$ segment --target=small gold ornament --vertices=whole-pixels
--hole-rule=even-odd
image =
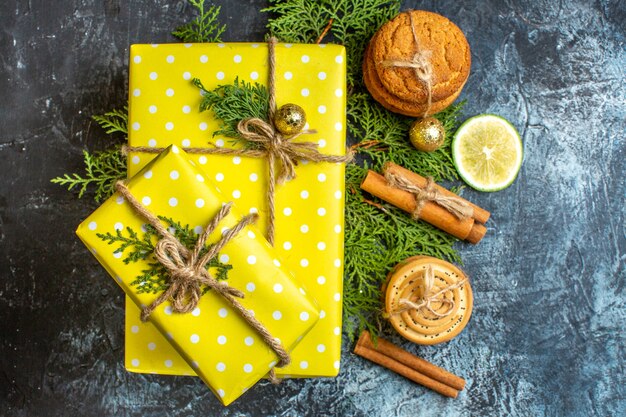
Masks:
[[[430,152],[434,151],[440,147],[444,143],[445,137],[445,130],[440,121],[433,117],[429,117],[420,120],[416,120],[411,126],[409,133],[409,137],[412,144],[415,148],[421,151]]]
[[[274,119],[274,126],[284,135],[293,135],[299,133],[304,127],[306,123],[306,115],[303,108],[295,104],[289,103],[280,107],[275,114]]]

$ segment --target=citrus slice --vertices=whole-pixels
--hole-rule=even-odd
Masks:
[[[499,116],[490,114],[484,114],[470,118],[461,125],[455,134],[452,144],[452,156],[457,170],[464,181],[474,189],[489,192],[501,190],[509,186],[515,179],[520,169],[523,156],[523,146],[518,132],[507,120]]]

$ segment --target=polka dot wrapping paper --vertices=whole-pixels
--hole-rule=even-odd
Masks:
[[[155,349],[167,345],[205,382],[225,405],[229,404],[264,376],[277,363],[277,356],[263,341],[256,331],[245,322],[226,300],[214,291],[209,291],[202,296],[196,309],[186,314],[173,313],[170,303],[166,302],[157,307],[150,317],[151,326],[159,331],[160,338],[150,339],[145,342]],[[245,308],[253,311],[256,318],[290,351],[312,327],[319,318],[319,311],[314,301],[286,267],[282,265],[274,248],[265,240],[257,226],[248,226],[225,245],[219,255],[220,260],[233,266],[228,272],[228,284],[244,292],[244,298],[238,300]],[[228,199],[224,198],[212,182],[200,171],[183,151],[172,145],[130,179],[127,185],[132,195],[154,214],[168,217],[191,227],[197,234],[207,225]],[[128,227],[141,235],[145,222],[119,194],[115,194],[83,222],[77,229],[77,234],[122,288],[136,306],[148,305],[159,295],[148,293],[138,293],[132,283],[155,260],[151,258],[126,264],[124,260],[133,247],[116,254],[119,244],[110,245],[96,235],[120,230],[127,234]],[[209,237],[207,243],[216,242],[227,228],[234,226],[243,217],[235,206]],[[133,313],[139,321],[139,307]]]
[[[305,161],[296,167],[297,178],[278,187],[276,195],[276,250],[282,260],[320,305],[320,320],[292,353],[292,364],[276,371],[278,376],[293,377],[336,376],[339,370],[341,343],[344,201],[344,164],[309,163]],[[182,44],[132,45],[130,55],[129,108],[129,142],[131,146],[163,147],[174,144],[184,147],[235,147],[230,138],[212,135],[221,127],[212,112],[199,112],[201,93],[190,81],[198,77],[208,90],[238,80],[267,85],[268,67],[268,49],[266,44],[227,43],[223,44]],[[277,44],[276,49],[276,97],[278,106],[288,103],[299,104],[307,113],[307,129],[315,129],[318,133],[302,135],[295,140],[318,142],[320,153],[345,155],[345,49],[337,45],[303,45]],[[189,155],[207,177],[214,181],[228,198],[232,198],[242,211],[260,213],[259,229],[265,231],[267,215],[266,191],[268,170],[266,161],[259,158],[213,155]],[[194,372],[163,339],[150,323],[143,324],[139,321],[137,306],[127,301],[125,366],[129,371],[193,376]],[[155,155],[144,153],[131,153],[128,160],[130,175],[140,170]]]

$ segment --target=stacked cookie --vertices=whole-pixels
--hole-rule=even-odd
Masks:
[[[363,65],[364,81],[371,95],[388,110],[409,116],[421,117],[438,113],[453,103],[460,93],[469,75],[471,60],[469,44],[461,30],[453,23],[445,17],[435,13],[424,11],[409,11],[400,14],[382,26],[371,40],[366,50]]]

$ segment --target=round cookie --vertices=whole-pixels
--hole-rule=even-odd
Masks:
[[[458,335],[467,324],[471,316],[473,305],[473,295],[469,282],[465,282],[460,287],[451,289],[436,297],[437,300],[448,300],[452,302],[447,304],[441,301],[433,301],[430,305],[433,311],[445,316],[441,317],[434,314],[426,308],[408,309],[400,302],[402,298],[418,304],[422,301],[424,291],[424,280],[428,268],[432,268],[434,279],[430,294],[436,293],[456,284],[467,277],[460,269],[445,261],[430,256],[413,256],[398,264],[389,274],[383,289],[385,293],[385,313],[392,325],[402,336],[415,343],[429,345],[446,342]]]
[[[366,50],[363,65],[363,73],[365,85],[373,98],[390,111],[412,117],[423,117],[435,114],[441,111],[451,105],[461,92],[461,88],[454,94],[444,100],[432,102],[429,110],[426,102],[420,104],[400,99],[386,91],[377,75],[376,71],[372,68],[371,61],[369,57],[369,45]]]
[[[432,69],[432,102],[443,100],[460,91],[468,78],[471,64],[471,58],[469,45],[461,30],[447,18],[438,14],[425,11],[409,11],[400,14],[380,28],[371,46],[370,59],[382,84],[386,90],[401,100],[423,103],[427,103],[428,95],[426,84],[415,73],[415,69],[394,66],[389,62],[411,62],[415,54],[419,52],[426,53]],[[419,44],[417,46],[412,30],[412,23]]]

